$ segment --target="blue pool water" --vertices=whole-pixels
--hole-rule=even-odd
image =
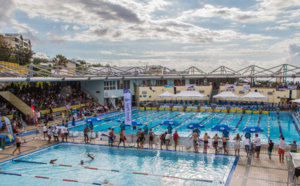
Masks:
[[[88,162],[85,165],[85,166],[134,172],[139,172],[151,174],[174,176],[187,178],[213,180],[212,182],[208,182],[178,179],[155,176],[116,172],[100,170],[91,170],[80,167],[65,167],[49,165],[27,163],[12,161],[1,165],[3,172],[8,172],[18,174],[23,174],[37,176],[42,176],[63,179],[69,179],[96,183],[100,183],[107,179],[112,185],[208,185],[224,185],[228,180],[229,175],[233,173],[237,160],[235,156],[231,156],[208,154],[170,151],[150,150],[138,150],[130,148],[126,149],[111,148],[106,146],[77,144],[73,143],[62,143],[19,158],[17,159],[22,160],[40,162],[48,162],[52,159],[58,158],[56,164],[74,165],[79,166],[80,159]],[[84,185],[81,183],[75,183],[65,182],[58,180],[50,180],[28,177],[9,175],[4,175],[0,174],[1,185]],[[88,161],[90,159],[83,153],[92,153],[96,159],[92,161]]]
[[[230,139],[233,139],[238,133],[244,138],[243,129],[247,126],[258,126],[263,129],[264,132],[259,134],[263,143],[267,143],[269,138],[274,141],[272,142],[279,143],[280,126],[283,135],[287,143],[292,143],[293,140],[300,141],[299,135],[291,117],[288,112],[279,112],[279,116],[276,112],[270,112],[270,114],[252,114],[230,113],[195,112],[169,111],[155,111],[150,110],[146,111],[135,111],[133,114],[133,120],[143,123],[143,125],[137,127],[135,131],[130,127],[126,127],[125,133],[136,133],[139,128],[143,128],[147,122],[148,127],[153,129],[154,133],[158,135],[166,131],[168,126],[160,125],[164,120],[176,120],[179,124],[173,127],[173,133],[176,129],[180,136],[187,137],[191,136],[192,130],[186,128],[186,125],[191,122],[204,124],[205,128],[201,129],[201,135],[202,137],[206,131],[211,137],[216,133],[220,136],[223,134],[210,130],[214,125],[221,124],[228,124],[231,128],[230,135]],[[115,132],[120,132],[120,122],[114,121],[102,121],[95,124],[94,131],[107,131],[111,127],[115,129]],[[124,120],[124,113],[113,117],[116,119]],[[83,130],[84,126],[85,125],[72,128],[71,130]],[[270,127],[270,134],[268,137],[268,131]]]

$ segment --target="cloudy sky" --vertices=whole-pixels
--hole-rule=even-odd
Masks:
[[[21,33],[32,40],[34,51],[52,57],[59,53],[70,59],[76,57],[96,63],[109,64],[120,66],[149,65],[161,65],[182,70],[194,65],[205,71],[209,71],[222,65],[229,67],[235,70],[254,64],[267,68],[284,63],[288,63],[300,66],[300,0],[294,0],[169,0],[47,0],[0,0],[0,32],[7,33]]]

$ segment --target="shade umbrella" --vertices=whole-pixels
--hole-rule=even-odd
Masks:
[[[220,132],[226,131],[230,131],[231,129],[228,125],[222,124],[218,124],[220,125],[213,126],[212,129],[214,131],[222,131]]]
[[[269,98],[265,96],[258,92],[251,92],[246,95],[239,97],[242,99],[267,99]]]
[[[238,98],[240,97],[236,95],[230,91],[224,91],[212,97],[215,98]]]
[[[168,120],[164,121],[160,124],[165,125],[176,125],[179,123],[176,121],[171,120]]]
[[[97,122],[101,121],[101,119],[96,117],[92,117],[88,118],[84,121],[88,123],[91,122]]]
[[[257,126],[250,126],[245,128],[244,128],[243,132],[256,133],[260,133],[264,131],[259,127]]]
[[[132,121],[132,126],[138,126],[143,124],[141,123],[142,122]],[[124,125],[131,126],[127,124],[126,124]]]
[[[204,125],[202,125],[198,123],[189,123],[191,124],[187,124],[186,127],[186,128],[191,129],[200,128],[204,128]]]
[[[300,99],[295,99],[297,100],[291,100],[290,102],[300,103]]]
[[[160,98],[167,97],[174,97],[174,94],[171,93],[167,91],[163,93],[158,95],[158,97],[162,97]]]

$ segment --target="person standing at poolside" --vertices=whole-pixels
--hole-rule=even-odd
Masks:
[[[153,150],[153,145],[154,135],[155,135],[153,131],[151,130],[153,129],[150,129],[149,136],[149,148],[152,148]]]
[[[165,143],[165,139],[167,132],[163,133],[160,135],[160,148],[162,149],[163,144]]]
[[[66,142],[68,142],[69,128],[68,130],[67,125],[65,125],[63,126],[64,130],[65,138],[66,138]]]
[[[245,148],[246,154],[247,152],[247,158],[249,156],[250,146],[250,141],[249,137],[246,137],[244,141]]]
[[[240,136],[239,135],[238,133],[235,138],[232,140],[235,140],[235,145],[234,143],[235,151],[235,156],[238,151],[238,155],[239,157],[240,149],[240,141],[242,140]]]
[[[88,136],[88,125],[86,125],[84,129],[84,142],[87,143],[88,143],[88,139],[89,141]]]
[[[280,139],[278,152],[279,156],[279,159],[280,163],[284,163],[284,158],[285,150],[286,142],[284,141],[284,137],[281,136],[281,133],[279,137]]]
[[[296,153],[297,153],[297,145],[295,140],[293,140],[293,143],[289,144],[291,146],[290,151]]]
[[[274,143],[271,141],[273,140],[270,140],[268,148],[268,151],[269,159],[271,159],[272,149],[273,151]]]
[[[124,131],[125,129],[125,122],[123,121],[120,126],[122,132],[123,129]]]
[[[110,139],[110,146],[113,147],[114,139],[115,138],[114,133],[114,128],[113,128],[110,133],[109,135]]]
[[[220,138],[219,139],[218,134],[214,134],[216,135],[213,137],[214,142],[213,142],[215,150],[215,154],[218,154],[218,141]]]
[[[118,146],[119,149],[119,145],[121,144],[122,141],[123,143],[124,148],[126,148],[125,144],[125,140],[124,137],[125,139],[124,133],[124,129],[121,129],[120,136],[120,140]]]
[[[50,143],[51,137],[51,127],[50,125],[47,131],[48,141],[48,143]]]
[[[189,140],[189,142],[192,138],[193,140],[194,152],[198,152],[197,141],[199,136],[198,135],[194,129],[193,132],[193,133]]]
[[[146,136],[145,131],[142,131],[141,129],[141,133],[140,144],[140,148],[144,149],[143,148],[143,147],[145,139],[145,134]]]
[[[176,152],[177,148],[176,150],[178,142],[178,141],[180,138],[177,131],[175,131],[174,135],[173,133],[173,137],[175,150]]]
[[[139,128],[137,134],[136,133],[137,139],[137,149],[141,148],[140,147],[141,140],[140,142],[141,138],[141,128]]]
[[[149,131],[147,123],[144,128],[143,127],[145,134],[149,135],[148,134],[148,129]]]
[[[197,129],[196,127],[195,131],[200,138],[200,133],[201,133],[198,127]]]
[[[259,158],[261,147],[261,140],[258,136],[258,134],[255,134],[254,143],[255,141],[255,150],[257,157],[258,158]]]
[[[203,152],[206,153],[207,153],[208,141],[210,139],[210,135],[209,137],[207,133],[206,132],[203,138],[204,142],[204,147]],[[197,133],[197,135],[198,135],[198,134]]]
[[[225,137],[225,136],[223,133],[222,140],[223,144],[224,154],[228,154],[227,147],[227,140],[229,140],[229,138]]]
[[[47,129],[47,125],[45,124],[43,128],[44,140],[46,140]]]
[[[170,141],[172,137],[173,136],[169,133],[167,133],[165,137],[165,140],[166,144],[165,142],[166,148],[168,151],[168,147],[170,143]]]
[[[19,150],[19,154],[21,154],[21,141],[19,137],[19,134],[16,135],[16,141],[15,139],[16,143],[16,148],[13,152],[13,157],[15,152],[15,151]]]
[[[55,141],[59,142],[57,130],[57,129],[56,125],[52,131],[54,139],[54,142],[57,142]]]
[[[169,125],[167,129],[168,129],[168,132],[166,132],[172,134],[172,129],[173,129],[171,125]]]

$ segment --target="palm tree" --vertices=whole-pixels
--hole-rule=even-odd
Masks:
[[[68,62],[67,58],[64,56],[60,54],[56,55],[56,56],[53,60],[54,63],[55,61],[56,65],[61,66],[62,66],[66,67]]]

